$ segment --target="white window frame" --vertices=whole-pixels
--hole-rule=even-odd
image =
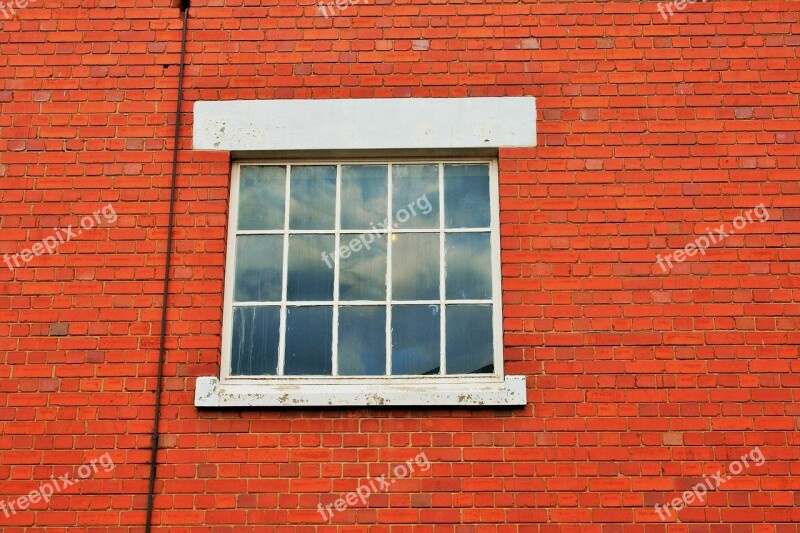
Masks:
[[[503,326],[500,248],[499,192],[497,159],[491,158],[466,158],[444,157],[420,159],[399,157],[395,158],[321,159],[303,159],[281,160],[262,159],[237,161],[233,164],[227,238],[220,378],[199,378],[195,402],[198,406],[357,405],[525,405],[525,376],[505,376],[503,365]],[[310,304],[295,304],[286,300],[287,250],[288,234],[294,234],[285,221],[283,229],[270,231],[237,230],[240,169],[246,165],[287,166],[284,216],[289,217],[290,166],[336,165],[336,225],[333,231],[304,230],[296,233],[327,233],[335,235],[336,251],[341,245],[341,167],[349,164],[436,164],[439,169],[439,228],[435,230],[401,229],[389,228],[387,255],[387,323],[391,321],[391,288],[391,233],[485,233],[487,229],[444,229],[444,164],[489,164],[491,221],[489,229],[491,244],[492,300],[445,300],[444,271],[444,239],[440,238],[440,338],[440,362],[446,364],[446,305],[476,303],[491,303],[493,312],[494,372],[490,374],[412,376],[271,376],[258,377],[230,375],[231,357],[233,303],[237,235],[260,234],[278,234],[284,236],[280,340],[279,347],[279,374],[284,360],[286,317],[286,306]],[[338,347],[338,305],[352,305],[350,301],[339,301],[339,268],[334,268],[333,371],[336,372],[336,355]],[[387,365],[391,365],[391,329],[387,327]],[[394,219],[391,202],[391,175],[390,171],[388,199],[390,221]],[[238,305],[250,305],[250,302],[237,302]],[[318,302],[329,307],[332,302]]]

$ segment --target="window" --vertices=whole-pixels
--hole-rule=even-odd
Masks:
[[[269,157],[264,161],[240,161],[234,165],[229,214],[220,375],[197,377],[195,393],[196,407],[370,406],[525,405],[526,377],[506,375],[503,368],[497,156],[500,148],[536,146],[536,106],[533,97],[493,97],[489,98],[378,98],[372,99],[199,101],[194,104],[193,149],[227,151],[237,158]],[[439,160],[375,160],[382,155],[414,153]],[[311,158],[332,156],[354,160],[311,161]],[[302,159],[278,162],[277,157]]]
[[[497,215],[492,161],[396,162],[275,164],[243,163],[236,169],[232,202],[225,333],[224,378],[307,377],[404,377],[478,375],[499,375],[501,361],[498,254]]]
[[[498,193],[496,163],[492,160],[447,160],[433,161],[244,162],[234,165],[229,223],[220,379],[198,378],[197,406],[288,405],[524,405],[524,376],[504,376],[502,362]]]

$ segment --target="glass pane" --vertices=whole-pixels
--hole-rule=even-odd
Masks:
[[[493,373],[494,369],[493,362],[493,336],[492,305],[447,305],[446,310],[446,374],[457,374]]]
[[[339,375],[358,376],[366,375],[373,376],[386,375],[386,308],[381,306],[344,306],[339,309],[338,357]]]
[[[369,228],[378,228],[380,223],[386,224],[388,203],[388,166],[368,165],[343,165],[342,170],[341,219],[341,228],[345,230],[352,229],[365,230]]]
[[[251,301],[281,301],[282,278],[283,236],[279,235],[247,235],[236,237],[235,279],[234,286],[234,300],[238,302]]]
[[[289,227],[293,229],[306,230],[330,230],[334,229],[336,186],[336,166],[292,166],[291,170]]]
[[[387,246],[386,235],[377,235],[373,233],[363,234],[341,234],[339,251],[341,264],[340,271],[340,300],[386,300],[386,290]]]
[[[392,214],[393,218],[392,223],[394,228],[433,229],[439,227],[439,201],[438,178],[438,165],[393,165],[392,192]]]
[[[333,262],[334,235],[304,234],[302,235],[289,235],[288,275],[287,280],[287,299],[293,301],[327,301],[332,300],[334,275]]]
[[[286,343],[284,367],[284,375],[332,375],[332,307],[326,306],[317,307],[287,307]]]
[[[488,299],[492,297],[492,282],[490,234],[486,233],[458,233],[445,235],[446,286],[446,299]]]
[[[231,356],[231,375],[276,375],[277,371],[279,341],[280,311],[278,307],[266,306],[260,307],[234,307],[233,314]]]
[[[240,172],[239,185],[238,230],[270,230],[283,229],[284,223],[285,177],[286,169],[282,166],[243,166]]]
[[[392,295],[395,300],[439,300],[439,234],[427,234],[392,234]]]
[[[483,227],[488,228],[490,224],[490,197],[489,166],[484,164],[478,165],[444,165],[445,213],[445,227],[450,228],[468,228]]]
[[[440,314],[438,305],[397,305],[392,307],[392,375],[425,375],[438,374],[440,367]]]

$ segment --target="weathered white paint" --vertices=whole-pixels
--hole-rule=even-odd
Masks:
[[[232,407],[311,407],[334,406],[350,407],[367,406],[521,406],[526,404],[526,380],[524,376],[506,376],[503,381],[475,381],[467,383],[443,383],[410,381],[400,384],[391,382],[377,383],[310,384],[276,385],[228,382],[224,383],[215,377],[199,377],[196,382],[195,406],[209,408]]]
[[[382,99],[198,101],[194,107],[193,147],[198,150],[245,151],[267,152],[272,151],[418,149],[468,149],[510,147],[531,147],[536,145],[536,111],[534,97],[487,97],[483,98],[406,98]]]

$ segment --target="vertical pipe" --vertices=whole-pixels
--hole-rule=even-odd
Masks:
[[[169,276],[172,260],[172,249],[176,188],[178,150],[181,109],[183,98],[183,85],[187,28],[189,0],[181,0],[181,10],[183,14],[183,19],[177,92],[177,103],[175,113],[175,126],[174,130],[170,193],[165,268],[164,272],[161,317],[159,349],[157,378],[155,395],[154,418],[151,446],[150,471],[148,487],[145,532],[150,533],[152,526],[152,520],[157,463],[156,459],[158,450],[159,426],[161,415],[160,407],[166,350],[165,345],[166,339],[167,307]]]

